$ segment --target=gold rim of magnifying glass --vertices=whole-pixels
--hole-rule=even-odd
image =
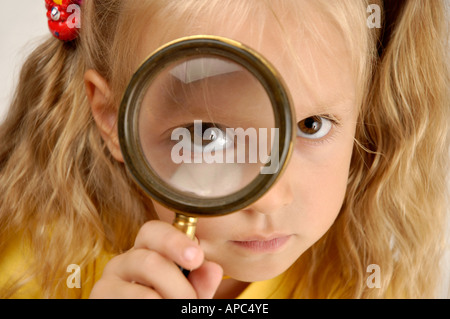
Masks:
[[[205,35],[180,38],[167,44],[158,49],[145,60],[133,76],[124,94],[119,111],[118,123],[119,141],[126,166],[136,182],[150,197],[171,210],[184,214],[197,217],[222,215],[243,209],[264,195],[283,173],[291,156],[295,132],[295,113],[292,107],[291,99],[283,80],[275,68],[263,57],[255,51],[239,42],[224,37]],[[279,170],[274,174],[260,174],[247,186],[235,193],[218,198],[199,198],[187,196],[169,185],[158,176],[149,165],[143,153],[139,138],[138,122],[142,98],[153,79],[168,65],[182,59],[188,58],[195,55],[214,56],[231,60],[244,67],[255,76],[264,88],[271,102],[274,113],[275,127],[279,129]]]

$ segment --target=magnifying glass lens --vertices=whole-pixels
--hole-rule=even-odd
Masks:
[[[260,81],[244,67],[229,59],[212,55],[205,54],[191,56],[167,64],[147,85],[145,93],[142,95],[138,121],[138,128],[140,144],[149,169],[168,187],[183,195],[196,198],[220,198],[239,192],[244,189],[261,174],[266,165],[277,150],[277,132],[272,102]]]

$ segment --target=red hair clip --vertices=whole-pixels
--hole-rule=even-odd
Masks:
[[[83,0],[45,0],[46,4],[49,29],[55,37],[63,41],[71,41],[77,38],[79,29],[81,24],[80,15],[80,7]]]

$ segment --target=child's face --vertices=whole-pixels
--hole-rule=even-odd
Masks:
[[[230,18],[226,23],[211,27],[211,21],[195,21],[195,26],[175,24],[172,28],[168,21],[159,21],[162,32],[155,34],[156,24],[150,25],[143,42],[142,58],[164,43],[186,35],[203,34],[220,35],[240,41],[258,51],[274,64],[283,77],[292,96],[298,121],[303,129],[308,123],[303,120],[316,116],[331,116],[339,120],[339,124],[334,123],[330,129],[323,118],[322,128],[314,135],[301,134],[295,141],[295,149],[288,168],[277,184],[261,199],[246,209],[227,216],[200,219],[196,233],[207,259],[219,263],[224,269],[225,274],[242,281],[257,281],[272,278],[286,270],[310,247],[326,233],[337,217],[343,202],[347,183],[358,110],[355,101],[356,84],[351,71],[351,62],[342,37],[336,27],[318,19],[313,28],[322,36],[323,42],[317,41],[317,35],[299,31],[297,22],[284,15],[283,26],[288,37],[283,35],[274,19],[268,19],[262,31],[257,19],[248,19],[241,28],[236,29],[234,20]],[[172,223],[174,213],[155,203],[156,212],[162,220]]]

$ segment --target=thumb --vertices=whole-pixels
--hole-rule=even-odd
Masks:
[[[223,272],[221,266],[213,262],[205,261],[202,266],[195,270],[191,272],[188,278],[197,293],[197,297],[200,299],[213,299],[214,295],[222,280]]]

